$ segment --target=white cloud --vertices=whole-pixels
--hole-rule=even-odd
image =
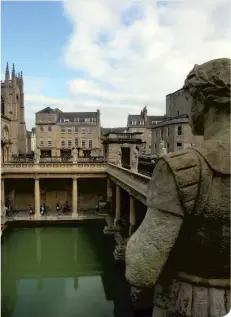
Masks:
[[[149,114],[165,114],[165,95],[182,87],[185,77],[195,63],[202,63],[212,58],[228,57],[231,51],[230,34],[231,29],[229,20],[230,4],[229,0],[201,0],[169,1],[167,5],[160,1],[156,3],[152,0],[126,0],[122,1],[106,0],[66,0],[63,4],[65,13],[74,26],[65,47],[63,59],[68,66],[74,69],[83,71],[86,75],[85,79],[74,78],[68,82],[69,92],[78,99],[86,95],[91,99],[103,98],[101,103],[103,121],[109,125],[124,125],[129,112],[139,112],[147,102]],[[121,20],[121,15],[130,25],[126,27]],[[132,105],[140,105],[139,109],[131,111]],[[122,107],[118,113],[116,108],[118,104]],[[110,84],[110,90],[103,84]],[[113,108],[116,114],[112,116]]]
[[[202,63],[210,59],[222,57],[229,57],[231,50],[230,35],[231,31],[230,18],[230,0],[187,0],[166,2],[149,0],[65,0],[63,3],[64,13],[73,25],[73,30],[64,46],[61,61],[77,72],[80,70],[85,74],[84,78],[71,78],[67,83],[70,95],[65,99],[49,98],[42,93],[50,82],[48,78],[25,78],[25,98],[27,126],[29,130],[34,124],[35,117],[34,113],[47,106],[58,107],[63,111],[95,111],[98,107],[101,111],[102,124],[104,127],[125,126],[128,113],[139,113],[146,103],[148,107],[148,114],[165,114],[165,95],[182,87],[185,77],[195,63]],[[124,25],[121,21],[125,21],[129,25]]]
[[[41,95],[25,94],[26,113],[25,113],[27,125],[27,129],[30,130],[34,126],[35,122],[35,113],[39,111],[48,106],[52,108],[58,108],[62,111],[67,112],[75,112],[73,111],[87,112],[96,111],[96,109],[100,109],[101,115],[101,122],[103,127],[126,126],[126,121],[127,119],[126,114],[124,117],[124,109],[130,113],[140,113],[140,106],[136,104],[131,104],[127,103],[126,106],[123,104],[117,102],[117,103],[108,104],[108,101],[103,101],[79,99],[80,98],[64,99],[51,98]],[[161,114],[161,112],[158,113]]]

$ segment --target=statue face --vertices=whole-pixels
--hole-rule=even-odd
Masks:
[[[189,105],[190,112],[189,113],[189,122],[192,129],[192,133],[195,135],[199,135],[203,136],[204,134],[204,106],[202,102],[199,97],[200,96],[196,97],[191,96],[188,92],[185,92],[185,98]]]

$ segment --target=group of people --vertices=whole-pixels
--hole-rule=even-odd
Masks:
[[[56,204],[56,211],[59,213],[61,210],[63,213],[67,213],[69,210],[68,201],[65,201],[64,205],[62,206],[59,201]],[[47,215],[48,209],[48,205],[47,207],[46,203],[43,203],[40,207],[40,214],[43,215]],[[29,206],[29,215],[34,215],[34,210],[32,206],[30,204]]]
[[[59,200],[56,205],[56,210],[58,213],[62,210],[63,213],[67,213],[69,210],[68,200],[67,202],[66,200],[63,206],[61,206]]]

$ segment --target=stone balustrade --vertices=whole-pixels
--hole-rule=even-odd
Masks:
[[[33,163],[23,163],[17,162],[19,163],[12,163],[2,164],[1,173],[6,175],[4,177],[6,178],[6,176],[13,177],[13,175],[22,175],[22,177],[29,177],[34,174],[38,175],[42,174],[49,178],[53,175],[57,178],[57,174],[64,175],[64,177],[70,174],[80,174],[84,173],[86,174],[90,173],[91,174],[106,173],[107,168],[107,164],[103,163],[79,163],[75,164],[71,163],[41,163],[37,164]]]
[[[130,193],[139,200],[145,204],[146,204],[146,201],[148,189],[148,185],[150,181],[151,178],[142,174],[133,172],[132,170],[129,170],[125,168],[117,166],[113,164],[108,164],[107,172],[110,178],[121,187]]]
[[[47,163],[49,162],[36,164],[31,162],[27,163],[15,162],[17,163],[10,163],[2,164],[1,174],[5,178],[72,178],[73,176],[78,177],[108,177],[112,180],[119,186],[134,196],[144,204],[146,204],[148,185],[151,178],[149,177],[125,168],[117,166],[113,164],[100,162],[79,162],[75,164],[71,163]]]
[[[73,161],[73,157],[71,156],[63,156],[65,157],[57,156],[53,156],[51,157],[40,157],[39,162],[40,163],[72,163]],[[11,157],[9,162],[7,163],[34,163],[34,157],[30,155],[31,156],[13,156]],[[95,162],[106,163],[104,157],[100,156],[93,156],[91,157],[78,157],[77,161],[83,163],[81,162],[87,163],[91,163]]]

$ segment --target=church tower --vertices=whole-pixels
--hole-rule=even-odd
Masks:
[[[11,79],[10,76],[9,66],[7,62],[5,74],[5,80],[1,84],[1,109],[2,119],[7,120],[7,124],[9,131],[11,142],[11,154],[26,154],[27,150],[27,135],[24,114],[24,87],[22,71],[16,75],[15,66],[13,63],[11,74]]]

